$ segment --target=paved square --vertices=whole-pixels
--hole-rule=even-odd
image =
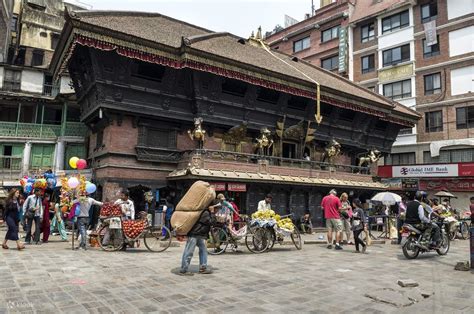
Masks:
[[[447,256],[439,256],[435,253],[426,254],[413,261],[406,260],[398,246],[387,244],[370,246],[368,255],[353,254],[354,246],[346,246],[344,251],[327,250],[323,244],[306,244],[300,252],[291,246],[276,246],[272,252],[261,254],[251,254],[242,246],[242,252],[228,252],[220,256],[209,256],[209,262],[214,268],[214,274],[182,277],[175,274],[180,262],[182,247],[173,247],[162,253],[148,253],[145,248],[109,253],[94,248],[87,251],[71,251],[70,244],[59,242],[58,237],[53,237],[53,242],[39,246],[27,246],[27,250],[19,252],[15,249],[0,251],[0,312],[75,313],[112,313],[165,312],[178,313],[190,312],[215,313],[230,312],[247,313],[273,311],[277,312],[346,313],[358,312],[371,313],[474,313],[474,273],[454,271],[455,262],[468,259],[468,240],[455,240]],[[413,279],[420,285],[415,288],[402,288],[396,283],[400,279]],[[197,250],[193,259],[193,271],[197,271]],[[1,230],[0,236],[3,240],[5,230]],[[308,241],[316,236],[305,236]]]

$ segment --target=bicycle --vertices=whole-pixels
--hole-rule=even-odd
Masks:
[[[301,235],[296,225],[293,223],[293,230],[290,232],[287,231],[278,227],[277,222],[272,225],[267,225],[262,227],[265,231],[265,236],[268,240],[269,244],[266,250],[267,251],[271,250],[274,246],[277,241],[282,246],[285,237],[290,236],[291,239],[297,250],[302,250],[302,242]],[[281,218],[293,217],[293,214],[288,214],[290,215],[281,216]]]
[[[134,222],[138,222],[141,220],[144,225],[142,230],[133,237],[127,236],[123,229],[124,220],[120,217],[101,217],[101,222],[98,227],[97,232],[99,246],[105,251],[117,251],[121,249],[126,245],[132,245],[137,242],[137,247],[139,247],[139,239],[143,238],[145,246],[150,252],[162,252],[169,248],[171,244],[172,236],[170,230],[165,226],[161,224],[154,226],[151,224],[147,216],[146,212],[140,212],[141,219]]]
[[[245,225],[239,230],[241,234],[233,235],[229,229],[226,223],[221,223],[211,226],[208,243],[208,253],[212,255],[218,255],[225,252],[229,244],[231,245],[233,250],[237,250],[239,240],[245,237],[245,243],[248,250],[253,253],[261,253],[265,251],[269,244],[265,236],[265,230],[251,227],[247,218],[241,217]]]

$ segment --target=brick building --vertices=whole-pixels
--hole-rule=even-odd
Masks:
[[[466,208],[468,204],[468,197],[472,195],[472,173],[464,169],[470,165],[463,164],[474,161],[474,100],[473,96],[474,60],[473,44],[474,40],[474,3],[470,1],[440,0],[400,1],[357,1],[351,9],[350,23],[353,41],[350,62],[350,78],[361,85],[377,92],[419,112],[423,116],[414,129],[402,129],[390,153],[383,162],[387,166],[428,166],[434,164],[438,167],[456,165],[460,171],[446,172],[441,179],[430,178],[435,174],[411,174],[412,178],[418,181],[419,187],[433,192],[439,189],[449,189],[459,198],[453,202],[460,208]]]
[[[217,33],[156,13],[90,11],[85,12],[68,12],[64,29],[51,66],[56,75],[67,69],[72,78],[78,102],[81,107],[81,119],[91,130],[88,139],[88,158],[94,169],[94,179],[102,193],[102,199],[113,199],[119,189],[128,189],[140,209],[143,204],[143,191],[153,191],[153,195],[180,197],[197,178],[209,181],[219,190],[234,198],[244,213],[252,213],[266,193],[273,193],[273,206],[281,214],[291,211],[301,214],[307,209],[311,210],[316,223],[320,223],[320,200],[333,186],[365,198],[386,187],[374,181],[369,169],[357,167],[357,158],[375,148],[387,154],[400,129],[413,126],[420,118],[416,113],[379,95],[370,92],[335,74],[275,50],[271,52],[263,48],[260,35],[245,39],[226,33]],[[189,136],[198,125],[207,131],[205,143],[199,144]],[[319,126],[315,121],[317,92],[316,79],[321,87],[320,107],[323,118]],[[334,138],[341,144],[341,156],[328,159],[328,151]],[[265,149],[257,149],[265,134],[274,145]]]
[[[300,22],[268,36],[265,39],[271,48],[278,50],[284,53],[293,55],[299,58],[326,69],[343,75],[347,77],[348,69],[343,67],[347,62],[347,55],[343,59],[343,65],[339,67],[339,50],[340,46],[339,33],[340,28],[344,29],[348,26],[349,4],[349,0],[338,0],[331,3],[328,1],[321,1],[321,8],[315,11],[313,15]]]

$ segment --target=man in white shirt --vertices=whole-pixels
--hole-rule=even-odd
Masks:
[[[264,200],[262,200],[258,203],[258,207],[257,209],[258,211],[263,210],[271,210],[271,206],[272,196],[269,194],[267,194]]]
[[[120,199],[119,199],[114,203],[120,205],[124,218],[134,220],[135,216],[135,210],[133,201],[129,199],[129,192],[127,191],[122,191],[120,194]]]
[[[26,233],[25,243],[31,244],[31,232],[33,221],[35,224],[35,230],[33,240],[38,246],[40,243],[40,225],[43,215],[43,210],[41,194],[41,190],[38,188],[36,188],[33,195],[28,196],[24,203],[23,208],[23,216],[25,217],[26,227],[27,235]]]
[[[86,250],[87,227],[89,222],[89,212],[92,206],[95,205],[101,206],[104,204],[88,196],[86,198],[73,200],[75,205],[77,202],[80,210],[78,217],[77,218],[79,232],[81,236],[81,240],[79,246],[75,249],[81,249]]]

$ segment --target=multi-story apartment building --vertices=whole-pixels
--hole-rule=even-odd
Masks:
[[[7,43],[9,41],[12,18],[13,5],[14,1],[12,0],[5,0],[0,3],[0,62],[4,62],[4,59],[6,59],[8,46]]]
[[[2,44],[0,51],[8,51],[7,57],[0,61],[0,186],[18,186],[18,178],[23,175],[51,169],[57,172],[68,166],[64,161],[73,155],[85,156],[84,136],[87,128],[79,122],[80,114],[79,108],[76,104],[74,92],[68,76],[61,77],[55,82],[47,70],[64,23],[64,3],[59,0],[16,0],[6,15],[10,17],[9,26],[9,37]]]
[[[349,0],[326,1],[322,0],[320,9],[316,10],[312,16],[308,15],[306,19],[298,23],[267,36],[265,39],[271,48],[275,49],[287,54],[292,54],[299,58],[326,69],[347,76],[348,71],[347,64],[347,40],[346,31],[348,23]],[[343,33],[340,40],[341,29]],[[339,52],[341,48],[342,53]]]
[[[459,198],[453,202],[460,208],[468,207],[467,199],[474,189],[474,111],[473,83],[474,73],[474,1],[440,0],[430,0],[410,1],[397,1],[358,1],[351,8],[349,36],[352,40],[350,44],[350,78],[362,85],[419,112],[423,116],[415,128],[402,130],[392,148],[391,154],[385,157],[381,175],[390,177],[409,178],[418,188],[433,192],[440,189],[446,189],[454,193]]]

